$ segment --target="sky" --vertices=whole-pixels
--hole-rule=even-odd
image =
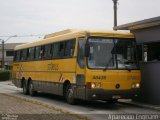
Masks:
[[[81,29],[93,29],[112,30],[113,26],[113,0],[0,0],[0,39],[6,40],[10,37],[1,37],[4,36],[12,36],[16,35],[20,37],[12,37],[6,42],[17,42],[19,43],[36,41],[44,38],[42,36],[28,37],[21,37],[19,36],[42,35],[52,33],[70,28]],[[124,24],[137,21],[154,17],[160,16],[160,0],[118,0],[118,25]]]

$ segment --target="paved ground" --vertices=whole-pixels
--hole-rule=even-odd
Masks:
[[[16,97],[0,93],[0,112],[1,116],[0,119],[4,120],[8,118],[9,119],[13,119],[13,118],[17,120],[27,120],[31,119],[42,120],[40,119],[47,120],[77,120],[81,119],[77,117],[66,113],[62,111],[52,107],[46,106],[45,105],[38,102],[30,101],[26,99],[20,99]]]
[[[114,105],[105,103],[106,102],[101,101],[87,102],[83,101],[79,101],[77,105],[70,105],[65,102],[62,97],[57,96],[49,94],[45,94],[43,93],[39,94],[35,97],[27,96],[22,94],[22,90],[14,86],[9,82],[0,82],[0,92],[3,93],[18,97],[24,99],[24,98],[27,99],[40,102],[48,105],[49,106],[71,112],[72,113],[74,113],[80,116],[86,116],[91,119],[96,120],[110,120],[112,119],[108,118],[108,115],[115,115],[119,114],[124,115],[154,115],[160,115],[160,111],[152,109],[145,108],[138,106],[128,104],[124,104],[121,102],[118,103]],[[159,120],[160,116],[158,119],[157,117],[153,120]],[[148,120],[152,120],[154,119],[150,119]],[[143,119],[138,119],[141,120]]]

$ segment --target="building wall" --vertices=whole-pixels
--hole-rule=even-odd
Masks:
[[[142,68],[141,66],[142,72],[142,81],[143,79],[142,83],[143,83],[141,90],[141,100],[145,99],[145,101],[153,104],[160,104],[160,91],[159,93],[160,89],[160,62],[151,62],[149,63],[143,63]]]
[[[156,27],[145,28],[145,29],[134,30],[130,31],[135,34],[136,38],[138,43],[151,42],[156,41],[160,41],[160,26],[156,26]]]
[[[9,51],[13,51],[15,46],[18,45],[23,44],[21,43],[6,43],[4,46],[4,63],[6,68],[8,68],[8,66],[10,66],[12,64],[13,60],[13,56],[7,56],[6,52]],[[0,70],[2,66],[1,67],[2,55],[2,44],[0,44]]]
[[[140,101],[144,101],[153,104],[160,104],[160,70],[160,59],[155,60],[157,61],[143,61],[143,59],[141,63],[142,77],[141,94],[139,98]],[[152,43],[152,47],[155,47],[153,46],[158,44],[156,43],[160,44],[160,26],[155,26],[157,27],[152,27],[144,29],[130,31],[135,34],[136,38],[138,43],[142,43],[143,44],[142,46],[146,45],[150,46]],[[142,56],[145,56],[145,51],[143,46],[142,49]],[[154,55],[154,51],[150,51],[153,53]],[[153,55],[151,54],[147,54],[151,56]],[[160,57],[160,53],[158,53],[159,55]],[[154,43],[156,44],[153,45],[153,43]]]

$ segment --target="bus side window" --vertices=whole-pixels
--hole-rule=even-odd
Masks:
[[[45,51],[45,46],[41,46],[40,53],[40,59],[44,59]]]
[[[59,43],[55,43],[53,44],[52,45],[52,57],[54,58],[58,58],[59,45]]]
[[[20,51],[21,50],[17,51],[16,60],[16,61],[20,61]]]
[[[35,56],[35,48],[33,48],[35,47],[31,48],[31,57],[30,55],[31,60],[34,60]]]
[[[52,51],[51,49],[52,53],[51,51],[52,55],[52,58],[57,58],[72,57],[73,56],[75,45],[75,40],[67,40],[69,41],[60,42],[52,44]]]
[[[56,44],[51,44],[51,55],[52,57],[50,58],[54,58],[54,52],[55,51],[54,47],[55,49],[54,45]]]
[[[24,57],[23,56],[24,50],[21,50],[20,53],[20,61],[24,61]]]
[[[29,62],[30,58],[30,52],[31,52],[30,48],[28,49],[27,50],[27,59]]]
[[[35,49],[35,59],[38,60],[40,59],[40,46],[37,46]]]
[[[65,56],[68,57],[72,57],[74,53],[75,44],[75,40],[68,40],[70,41],[66,41],[65,44]]]
[[[18,51],[14,51],[14,61],[18,61],[16,60],[17,52]]]
[[[84,68],[84,64],[85,50],[85,46],[84,39],[79,39],[78,43],[79,41],[78,48],[78,63],[80,67],[80,68]]]
[[[27,60],[27,49],[23,49],[25,50],[22,50],[22,54],[23,60]]]
[[[34,60],[34,47],[30,48],[29,47],[28,54],[27,57],[28,55],[28,60]]]
[[[63,53],[65,53],[64,49],[65,51],[65,46],[64,42],[60,42],[59,46],[58,57],[60,57],[61,58],[65,56],[65,54]]]
[[[45,59],[51,59],[52,56],[51,51],[51,44],[47,45],[45,45],[45,49],[44,56]]]
[[[64,56],[64,42],[59,42],[61,43],[55,43],[54,46],[53,54],[53,58],[63,58]],[[53,47],[53,46],[52,45],[52,47]]]

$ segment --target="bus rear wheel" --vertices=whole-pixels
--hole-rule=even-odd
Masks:
[[[67,89],[66,90],[66,99],[67,103],[72,104],[70,105],[74,105],[76,101],[74,97],[74,93],[73,89],[71,85],[68,85]]]
[[[25,79],[23,82],[23,93],[24,95],[28,95],[29,93],[29,92]]]
[[[31,96],[35,96],[36,95],[36,91],[34,89],[32,81],[30,81],[29,84],[29,93]]]

